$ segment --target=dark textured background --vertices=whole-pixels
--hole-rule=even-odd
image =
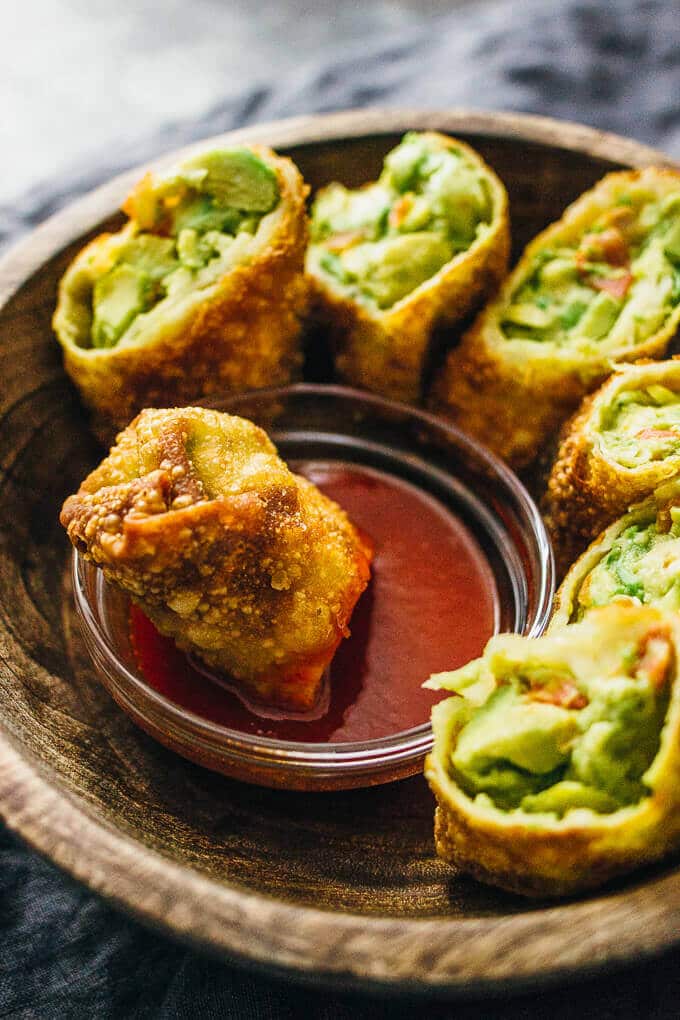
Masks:
[[[0,206],[0,245],[11,241],[65,203],[121,169],[192,140],[249,123],[295,114],[371,105],[429,107],[456,105],[533,112],[580,121],[647,141],[680,158],[680,0],[545,0],[467,5],[363,43],[310,55],[281,79],[214,103],[201,117],[161,125],[156,132],[109,147],[100,157],[34,189],[10,205]],[[460,1020],[485,1020],[490,1017],[619,1020],[630,1017],[677,1018],[680,1014],[680,953],[617,974],[506,1001],[450,1005],[379,999],[299,987],[232,968],[179,946],[123,917],[22,846],[9,833],[0,831],[0,1017],[74,1017],[285,1018],[373,1020],[455,1016]]]

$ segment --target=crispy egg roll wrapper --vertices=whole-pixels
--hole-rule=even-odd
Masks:
[[[570,568],[556,593],[549,628],[554,629],[577,620],[593,608],[613,601],[651,604],[672,611],[680,611],[680,484],[676,477],[662,484],[647,498],[631,507],[629,511],[611,524],[593,541]],[[633,551],[633,562],[626,562],[625,553]]]
[[[367,540],[358,533],[344,512],[311,483],[288,470],[265,433],[248,420],[210,410],[189,407],[169,410],[144,410],[118,438],[108,457],[84,481],[78,493],[66,499],[60,518],[73,544],[103,571],[108,582],[128,593],[160,631],[215,670],[229,674],[253,700],[275,707],[305,712],[317,704],[324,671],[348,628],[354,605],[368,583],[372,553]]]
[[[597,392],[586,398],[576,415],[565,425],[557,454],[548,480],[543,509],[555,552],[558,575],[562,576],[592,540],[633,505],[649,495],[663,482],[680,473],[680,414],[678,415],[677,448],[671,435],[661,435],[661,444],[655,460],[645,452],[656,438],[654,434],[672,430],[645,428],[644,418],[637,434],[629,432],[632,456],[627,456],[624,464],[607,438],[607,432],[616,429],[616,421],[608,428],[613,409],[622,397],[640,392],[653,414],[655,391],[661,394],[661,415],[675,394],[680,411],[680,359],[639,365],[621,366]]]
[[[478,308],[483,300],[496,289],[507,270],[510,242],[508,198],[503,183],[474,150],[459,140],[430,131],[422,136],[434,147],[456,145],[485,177],[491,197],[492,215],[488,228],[464,251],[457,254],[433,275],[391,306],[383,309],[349,296],[325,274],[314,271],[308,257],[307,268],[310,281],[312,318],[325,329],[333,352],[336,373],[342,381],[392,399],[416,404],[422,397],[424,380],[441,339]]]
[[[622,220],[626,193],[645,191],[658,202],[680,200],[680,172],[649,167],[642,170],[609,174],[570,206],[561,219],[544,230],[526,247],[518,264],[505,281],[496,297],[483,309],[458,346],[452,350],[433,382],[429,403],[432,408],[449,417],[462,428],[470,432],[517,470],[531,465],[549,439],[576,409],[582,399],[611,374],[613,363],[663,357],[680,324],[680,300],[674,304],[651,334],[638,341],[632,334],[636,326],[622,326],[620,340],[603,350],[599,338],[588,350],[580,351],[568,341],[561,345],[546,340],[508,338],[501,327],[520,290],[540,267],[543,253],[570,246],[575,250],[602,217]],[[677,275],[661,288],[664,301],[670,288],[678,286]],[[625,284],[625,268],[614,264],[619,280]],[[599,288],[601,284],[594,269],[591,275]],[[619,317],[622,322],[626,307],[625,303]],[[616,321],[610,331],[616,333]]]
[[[113,347],[93,347],[86,342],[91,316],[88,305],[97,275],[97,263],[109,263],[111,246],[137,236],[140,229],[132,218],[118,235],[104,234],[94,239],[71,263],[61,282],[53,326],[62,347],[65,367],[93,416],[93,429],[106,444],[145,406],[181,405],[215,393],[239,392],[269,386],[287,384],[300,376],[302,363],[301,321],[306,311],[308,290],[304,277],[304,255],[308,235],[305,202],[308,189],[294,163],[261,145],[247,149],[275,172],[279,193],[278,205],[262,216],[252,239],[215,282],[183,295],[160,317],[153,317],[130,343],[123,338]],[[147,174],[129,196],[123,209],[144,203],[143,189],[156,179]]]
[[[461,738],[460,698],[450,698],[434,707],[435,745],[426,762],[426,777],[437,798],[435,833],[437,852],[445,860],[482,881],[530,897],[562,897],[594,889],[611,879],[657,860],[680,846],[680,682],[678,678],[678,657],[680,650],[680,616],[648,607],[612,606],[592,611],[583,621],[535,640],[507,634],[492,638],[483,656],[479,688],[485,687],[484,697],[477,690],[473,699],[476,705],[502,680],[503,668],[533,669],[567,664],[578,678],[598,682],[603,690],[624,671],[636,669],[654,695],[655,718],[642,779],[644,794],[638,801],[606,812],[578,805],[563,814],[500,809],[488,798],[467,796],[452,773],[451,756]],[[567,717],[589,709],[575,700]],[[462,669],[468,673],[467,687],[471,687],[471,665]],[[563,698],[567,687],[558,689]]]

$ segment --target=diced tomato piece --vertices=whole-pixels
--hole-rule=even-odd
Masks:
[[[672,430],[664,429],[646,428],[641,430],[636,434],[636,438],[641,439],[655,439],[676,438],[680,438],[680,433]]]
[[[614,277],[601,277],[593,276],[587,281],[594,289],[607,292],[613,297],[619,300],[623,299],[627,293],[633,281],[632,273],[628,272],[620,276]]]
[[[580,248],[590,257],[591,261],[604,261],[612,265],[621,266],[627,265],[630,257],[627,243],[621,231],[616,226],[612,226],[600,232],[585,235],[581,242]]]
[[[579,710],[585,708],[588,703],[587,698],[581,693],[573,682],[569,680],[561,680],[557,686],[547,686],[543,685],[532,688],[529,693],[530,700],[551,704],[565,708]]]
[[[636,678],[647,678],[657,690],[661,689],[666,683],[669,671],[673,661],[673,650],[668,632],[661,630],[651,630],[643,639],[638,650],[639,658],[635,673]]]
[[[390,210],[388,217],[388,222],[389,226],[396,229],[400,226],[408,214],[413,204],[413,198],[409,195],[403,195],[394,203]]]
[[[347,231],[335,235],[326,241],[326,246],[328,250],[335,253],[340,252],[364,240],[364,235],[359,231]]]
[[[600,235],[600,243],[607,262],[614,265],[621,266],[627,266],[630,261],[630,253],[628,245],[622,233],[617,228],[611,228]]]

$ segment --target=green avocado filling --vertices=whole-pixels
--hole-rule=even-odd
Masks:
[[[596,219],[574,245],[566,245],[540,251],[512,295],[501,320],[501,329],[507,339],[540,342],[605,354],[611,350],[638,346],[661,329],[669,315],[680,302],[680,192],[662,199],[641,185],[618,195],[614,205]]]
[[[416,133],[409,133],[385,159],[382,172],[376,183],[352,191],[339,184],[331,184],[318,194],[312,209],[309,266],[315,274],[328,277],[354,299],[382,309],[389,308],[433,276],[458,254],[465,251],[487,230],[493,216],[493,205],[489,185],[481,168],[454,142],[447,146]]]
[[[626,598],[680,612],[680,507],[671,506],[661,509],[657,516],[650,510],[650,521],[642,520],[626,528],[614,541],[608,551],[584,579],[574,601],[574,617],[579,620],[589,608],[608,604],[617,599]]]
[[[107,249],[108,257],[98,250],[92,254],[94,282],[92,290],[89,345],[95,348],[110,348],[115,346],[139,318],[168,298],[173,300],[214,283],[237,252],[237,237],[255,233],[263,216],[274,208],[280,199],[276,173],[248,149],[212,150],[188,160],[167,176],[148,176],[141,181],[124,206],[135,229],[115,235]]]
[[[680,454],[680,394],[662,385],[651,385],[641,389],[620,391],[612,402],[601,410],[599,441],[602,451],[625,468],[633,468]]]
[[[526,814],[548,813],[561,818],[569,811],[584,808],[603,815],[637,803],[651,792],[644,778],[659,749],[660,735],[669,702],[669,675],[674,659],[668,634],[653,629],[637,641],[625,635],[609,662],[598,662],[597,649],[593,649],[588,669],[549,653],[550,638],[539,639],[521,661],[500,651],[491,656],[490,664],[495,685],[487,699],[479,706],[467,701],[464,683],[460,699],[450,699],[434,709],[435,734],[444,732],[436,718],[455,715],[463,722],[452,740],[448,768],[451,777],[467,796],[505,811],[520,810]],[[456,690],[456,676],[476,670],[481,674],[489,662],[487,656],[447,676],[446,687]],[[540,655],[540,643],[546,644],[545,658]]]

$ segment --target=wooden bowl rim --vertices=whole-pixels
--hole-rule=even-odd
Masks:
[[[518,914],[464,918],[390,918],[327,911],[285,902],[241,887],[225,885],[178,864],[131,838],[88,811],[87,805],[52,780],[38,760],[0,722],[0,815],[23,839],[73,877],[143,921],[241,963],[309,981],[323,980],[337,985],[468,996],[530,986],[647,957],[680,944],[680,872],[651,879],[631,889]],[[170,153],[150,165],[159,167],[209,142],[246,143],[265,141],[276,149],[398,133],[412,128],[537,143],[635,167],[647,165],[675,165],[666,155],[640,143],[577,124],[531,115],[453,109],[438,111],[375,109],[294,118],[233,131]],[[138,167],[117,176],[48,219],[0,259],[0,307],[47,260],[113,213],[142,168]]]

